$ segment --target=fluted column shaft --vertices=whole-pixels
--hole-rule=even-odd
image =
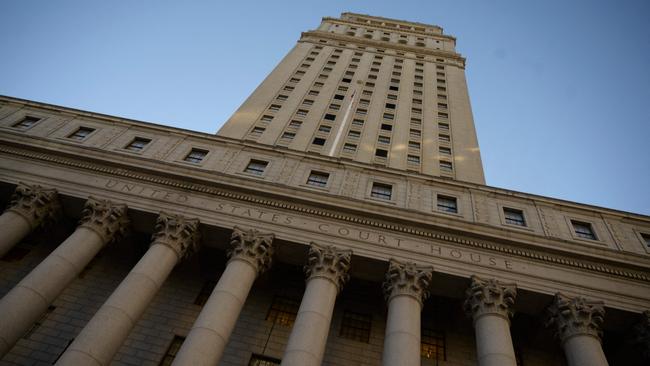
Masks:
[[[308,277],[306,289],[282,359],[281,366],[317,366],[321,365],[326,346],[333,312],[337,295],[348,278],[348,272],[351,256],[351,251],[337,250],[334,246],[322,247],[312,242],[308,257],[308,265],[304,266]]]
[[[549,309],[549,325],[555,326],[556,334],[560,340],[569,366],[607,366],[608,364],[601,345],[601,338],[602,332],[601,327],[604,320],[604,303],[591,301],[581,297],[572,298],[558,293]]]
[[[231,239],[231,244],[233,248],[229,253],[230,259],[223,273],[176,356],[172,365],[210,366],[217,365],[223,354],[225,347],[232,332],[256,277],[270,266],[273,252],[272,242],[273,234],[261,234],[255,230],[245,230],[235,227]]]
[[[195,251],[198,241],[198,219],[186,219],[180,216],[161,213],[157,220],[156,228],[150,248],[82,330],[58,361],[56,365],[108,365],[117,351],[177,263],[189,252]]]
[[[127,208],[123,205],[114,205],[107,201],[101,201],[90,198],[86,203],[81,224],[72,234],[8,293],[0,301],[0,357],[8,352],[15,343],[33,324],[46,311],[48,307],[94,257],[104,245],[123,233],[127,224],[126,213]]]
[[[56,190],[50,189],[44,189],[39,186],[31,186],[23,183],[19,183],[14,192],[11,198],[10,204],[6,211],[0,217],[0,259],[33,230],[42,225],[54,220],[59,213],[60,209],[57,198],[57,194]]]
[[[391,259],[384,284],[384,291],[388,304],[388,312],[382,361],[383,366],[415,366],[420,365],[421,329],[421,317],[422,303],[428,296],[428,287],[432,277],[432,267],[420,267],[413,263],[404,263]]]
[[[492,279],[481,279],[472,275],[470,286],[467,290],[464,306],[466,312],[473,320],[474,325],[477,351],[477,358],[479,366],[516,366],[516,360],[510,330],[510,319],[512,315],[512,308],[516,295],[516,286],[512,284],[505,284]]]

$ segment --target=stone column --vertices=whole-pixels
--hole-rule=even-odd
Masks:
[[[10,205],[0,217],[0,258],[4,256],[11,248],[17,244],[28,234],[33,230],[47,223],[54,221],[60,212],[60,207],[58,202],[57,191],[53,189],[45,189],[37,185],[29,185],[19,182],[10,200]]]
[[[403,263],[391,258],[383,287],[388,306],[388,312],[382,362],[383,366],[409,366],[420,365],[421,339],[421,315],[422,303],[429,296],[428,287],[432,277],[433,267],[423,267],[409,262]]]
[[[219,361],[256,277],[270,267],[273,253],[272,243],[274,238],[274,234],[262,234],[252,229],[246,230],[235,227],[231,237],[232,248],[228,254],[230,258],[227,266],[176,356],[172,365],[189,365],[193,366],[210,365],[217,365]]]
[[[642,348],[643,356],[644,360],[650,361],[650,311],[647,310],[642,313],[640,317],[640,321],[634,328],[634,335],[635,337],[634,342]]]
[[[85,205],[79,227],[73,233],[8,293],[0,301],[0,357],[8,352],[15,343],[33,324],[46,311],[48,307],[106,244],[118,238],[124,234],[128,223],[126,205],[114,205],[108,201],[98,200],[90,197]]]
[[[339,250],[332,246],[320,246],[311,242],[308,258],[308,263],[305,267],[307,278],[307,286],[283,356],[281,366],[320,366],[325,349],[336,299],[337,295],[348,278],[348,272],[352,252],[348,250]]]
[[[513,313],[512,307],[516,296],[516,286],[512,284],[505,284],[493,279],[482,279],[472,275],[470,287],[466,291],[466,299],[464,305],[465,313],[472,318],[475,330],[478,366],[516,366],[516,360],[510,332],[510,319]]]
[[[547,325],[553,325],[560,340],[569,366],[606,366],[608,363],[601,346],[601,326],[604,320],[605,311],[603,302],[590,301],[581,297],[573,298],[557,293],[552,304],[548,310],[550,315]]]
[[[150,248],[82,330],[55,365],[108,365],[115,354],[177,263],[183,258],[194,252],[198,248],[199,235],[198,231],[199,219],[188,219],[178,215],[160,214],[157,220]]]

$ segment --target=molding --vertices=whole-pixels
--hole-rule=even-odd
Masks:
[[[0,146],[0,152],[35,160],[54,163],[64,166],[100,173],[152,183],[179,189],[262,205],[268,207],[328,218],[411,235],[448,242],[453,244],[500,253],[567,267],[646,282],[650,282],[650,273],[642,271],[631,271],[608,265],[590,262],[569,258],[561,254],[548,254],[526,249],[506,247],[490,242],[463,238],[453,234],[438,233],[427,229],[387,223],[372,219],[365,218],[309,207],[305,207],[286,202],[227,191],[207,184],[191,183],[185,180],[158,177],[141,173],[130,169],[104,166],[56,156],[44,153],[27,151],[21,149],[4,146]]]
[[[383,21],[387,21],[389,22],[412,26],[423,27],[436,28],[440,30],[441,34],[423,32],[415,30],[396,28],[380,25],[366,23],[353,20],[330,17],[323,17],[322,21],[344,24],[351,24],[362,27],[389,30],[395,32],[400,32],[421,35],[429,37],[436,37],[450,40],[456,43],[456,37],[443,34],[443,30],[441,27],[434,25],[429,25],[421,23],[415,23],[393,19],[370,16],[356,13],[343,13],[348,15],[371,18]]]

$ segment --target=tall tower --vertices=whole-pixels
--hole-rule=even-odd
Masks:
[[[317,30],[304,32],[297,44],[220,129],[218,135],[330,156],[407,171],[477,183],[485,184],[483,171],[464,73],[465,59],[455,51],[455,37],[443,34],[442,27],[351,13],[343,13],[340,18],[324,18]]]

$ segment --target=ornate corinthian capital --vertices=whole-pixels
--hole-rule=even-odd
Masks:
[[[123,204],[114,204],[107,200],[101,200],[90,197],[85,204],[80,222],[80,226],[87,228],[96,232],[102,238],[105,243],[109,243],[117,240],[125,234],[127,230],[129,222],[127,215],[127,206]]]
[[[161,212],[156,220],[155,231],[152,236],[152,244],[160,244],[165,245],[175,251],[180,260],[193,254],[198,249],[200,236],[198,229],[199,227],[199,219],[190,219],[182,216]]]
[[[634,328],[634,337],[635,335],[634,343],[638,344],[642,348],[645,359],[650,360],[650,311],[646,310],[641,314],[640,321]]]
[[[256,271],[260,274],[267,270],[270,266],[272,261],[273,249],[272,243],[274,238],[274,234],[263,234],[254,229],[242,229],[235,226],[231,238],[232,249],[227,253],[231,260],[237,259],[246,261],[258,270]]]
[[[340,250],[333,246],[321,246],[311,242],[307,264],[304,268],[307,275],[308,279],[317,278],[319,277],[328,279],[335,283],[339,292],[349,277],[348,270],[349,270],[352,251],[348,250]]]
[[[17,186],[10,200],[10,204],[7,210],[23,216],[30,224],[32,230],[45,224],[55,221],[60,211],[57,192],[55,189],[45,189],[38,185],[28,185],[21,182]]]
[[[432,278],[433,268],[429,266],[419,266],[411,262],[401,262],[391,258],[389,264],[389,268],[386,273],[383,285],[384,293],[387,303],[394,297],[404,295],[413,297],[421,304],[428,298],[429,294],[428,287]]]
[[[557,293],[552,304],[548,309],[549,317],[547,322],[547,326],[555,325],[556,336],[563,342],[569,338],[576,335],[587,335],[592,336],[600,340],[602,333],[601,326],[604,320],[605,311],[603,301],[589,301],[582,297],[576,297],[572,298],[559,293]]]
[[[463,307],[467,315],[475,320],[479,317],[486,314],[494,314],[502,316],[509,320],[513,314],[513,307],[516,296],[516,284],[502,283],[494,279],[482,279],[476,276],[472,276],[470,285],[466,291],[466,298]]]

